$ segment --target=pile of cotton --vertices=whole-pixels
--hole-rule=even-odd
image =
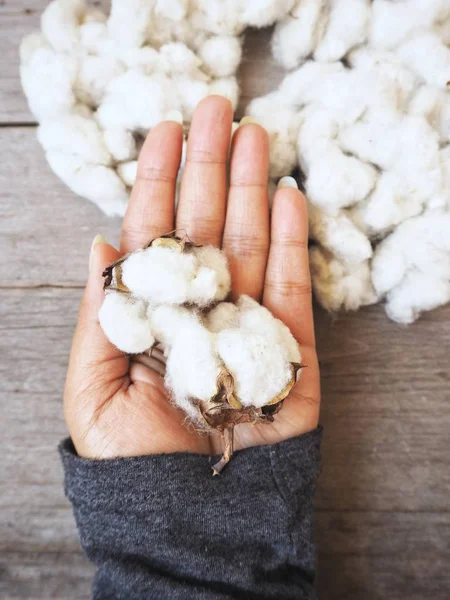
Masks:
[[[226,255],[220,250],[210,246],[201,247],[178,237],[167,236],[153,240],[146,248],[124,256],[105,270],[105,298],[99,313],[99,322],[106,336],[121,351],[128,354],[150,353],[157,345],[166,357],[165,383],[172,399],[199,426],[228,432],[226,457],[214,469],[217,474],[231,456],[233,426],[242,423],[270,423],[295,383],[301,360],[299,347],[287,326],[277,319],[265,308],[248,296],[241,296],[235,304],[224,301],[230,291],[231,283]]]
[[[97,203],[107,214],[123,214],[136,171],[136,160],[144,134],[170,111],[179,110],[188,126],[196,102],[211,92],[228,96],[236,108],[239,92],[235,75],[241,59],[242,34],[246,28],[275,24],[272,41],[273,55],[288,72],[278,89],[251,102],[246,111],[266,128],[270,136],[271,183],[299,167],[305,178],[305,188],[310,207],[310,235],[315,244],[311,256],[313,286],[320,303],[329,310],[352,309],[386,299],[389,317],[406,324],[422,313],[447,301],[441,287],[450,285],[444,274],[450,257],[443,240],[450,236],[447,216],[450,210],[450,0],[151,0],[113,1],[109,17],[77,0],[55,0],[42,15],[42,32],[26,37],[21,46],[21,79],[32,110],[40,124],[38,135],[52,169],[77,193]],[[395,250],[409,262],[399,279],[392,276]],[[423,257],[419,265],[407,255],[412,245]],[[426,278],[429,290],[426,297],[418,292]],[[396,232],[408,220],[419,225],[405,227]]]

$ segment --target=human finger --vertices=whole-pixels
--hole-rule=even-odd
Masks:
[[[181,159],[183,136],[183,129],[181,123],[181,116],[176,113],[173,118],[178,118],[178,122],[174,120],[163,121],[154,127],[148,135],[142,148],[138,163],[137,178],[132,191],[122,226],[121,251],[125,253],[141,248],[155,238],[174,229],[174,211],[176,182]]]
[[[186,161],[182,177],[180,195],[176,217],[176,227],[180,232],[184,230],[195,243],[206,245],[210,244],[220,246],[225,219],[226,199],[226,165],[231,133],[233,113],[232,106],[229,100],[221,96],[209,96],[200,102],[194,112],[187,144]]]
[[[239,127],[234,135],[231,149],[230,182],[224,233],[222,245],[228,257],[233,282],[233,295],[236,299],[240,294],[247,294],[259,300],[262,293],[269,246],[269,213],[267,188],[268,182],[269,154],[269,144],[267,132],[260,125],[248,123]]]
[[[312,306],[312,295],[308,256],[308,218],[305,198],[299,190],[293,178],[283,178],[280,182],[281,186],[275,194],[271,218],[271,241],[264,288],[263,303],[290,328],[300,345],[315,346]]]

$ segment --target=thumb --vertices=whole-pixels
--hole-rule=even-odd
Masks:
[[[89,278],[80,305],[78,321],[73,339],[66,384],[65,397],[66,410],[71,414],[73,408],[76,414],[87,402],[95,410],[116,393],[124,384],[124,379],[127,375],[129,363],[127,357],[108,341],[102,330],[98,320],[98,312],[104,299],[103,282],[102,274],[105,268],[120,257],[120,253],[106,242],[102,236],[96,236],[93,242],[89,262]]]

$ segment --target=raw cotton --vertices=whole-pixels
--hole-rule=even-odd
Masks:
[[[310,208],[310,235],[316,247],[311,256],[313,286],[320,303],[329,310],[353,309],[385,299],[388,315],[401,323],[412,322],[421,312],[449,301],[441,286],[427,286],[427,294],[421,293],[425,277],[433,277],[434,270],[405,268],[395,288],[404,290],[401,302],[392,303],[392,290],[378,282],[389,278],[391,253],[409,254],[411,245],[435,257],[428,262],[444,272],[449,250],[433,253],[420,225],[400,228],[403,223],[425,223],[430,238],[450,237],[447,215],[450,211],[450,0],[233,0],[225,3],[221,0],[113,0],[109,17],[80,0],[54,0],[42,14],[41,32],[25,37],[21,47],[21,79],[31,110],[39,122],[38,136],[52,169],[74,192],[93,201],[107,214],[123,214],[136,176],[138,150],[146,133],[172,110],[180,110],[187,125],[199,100],[212,92],[228,96],[236,108],[239,92],[235,75],[241,59],[242,35],[247,27],[275,26],[272,41],[274,57],[289,72],[276,90],[251,102],[246,111],[265,127],[270,137],[270,191],[277,179],[299,166],[305,177],[305,188]]]
[[[225,254],[216,248],[196,246],[187,240],[167,236],[152,241],[148,247],[125,256],[105,269],[105,298],[98,315],[100,324],[106,336],[119,349],[127,354],[150,353],[157,343],[166,355],[165,384],[173,401],[197,426],[227,432],[228,452],[232,447],[232,428],[241,422],[270,423],[295,383],[297,371],[301,366],[301,352],[289,328],[253,299],[242,295],[236,304],[223,301],[230,291],[230,276]]]

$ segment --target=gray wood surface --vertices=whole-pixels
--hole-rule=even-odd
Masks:
[[[17,45],[22,35],[36,27],[45,0],[7,0],[0,4],[0,166],[0,391],[1,412],[0,460],[0,596],[1,600],[87,599],[93,570],[81,553],[70,507],[62,492],[62,474],[55,448],[66,432],[61,409],[61,394],[77,306],[86,274],[89,246],[95,234],[101,231],[112,243],[118,240],[119,220],[106,218],[96,207],[76,197],[50,172],[34,134],[33,119],[19,90]],[[450,445],[448,440],[450,428],[449,358],[450,354],[450,306],[428,314],[410,328],[401,327],[387,320],[381,307],[374,307],[333,318],[316,308],[317,333],[323,385],[324,467],[316,499],[317,538],[319,549],[319,587],[323,600],[380,600],[448,600],[450,587]],[[274,87],[281,74],[269,57],[268,35],[251,33],[246,42],[241,77],[243,89],[241,113],[248,99]]]

